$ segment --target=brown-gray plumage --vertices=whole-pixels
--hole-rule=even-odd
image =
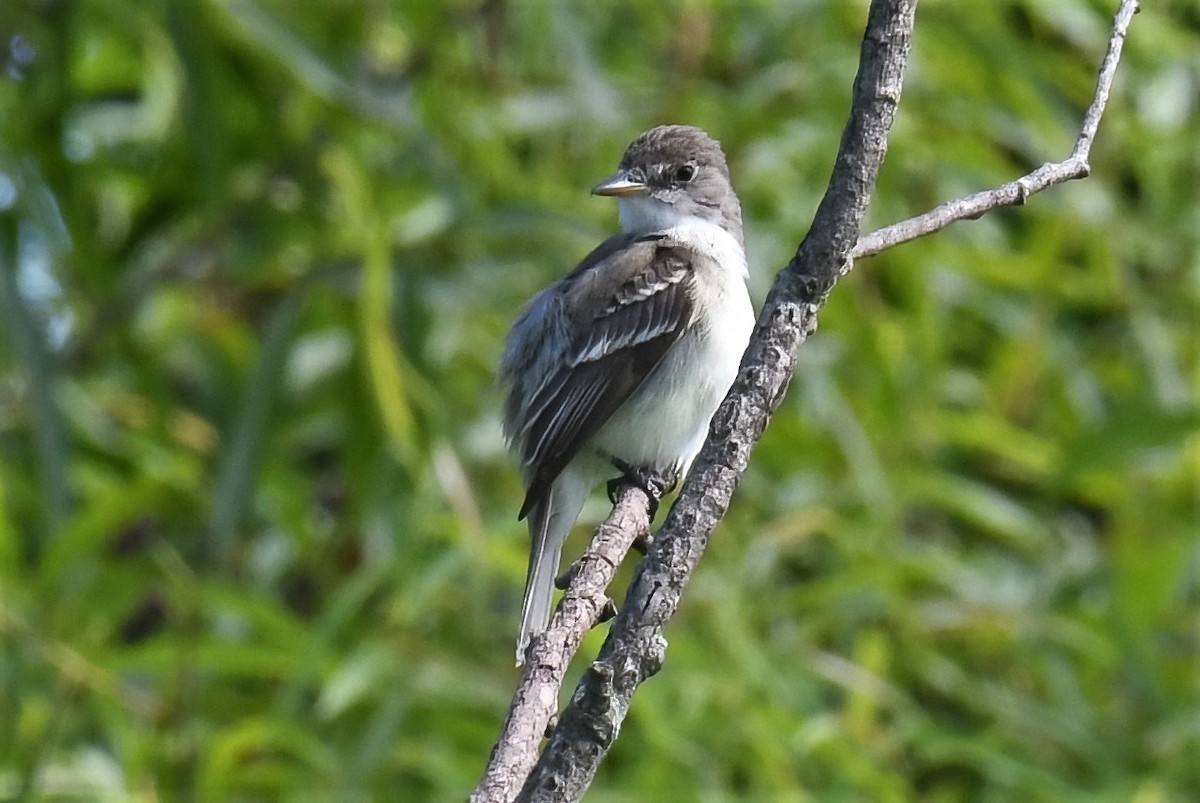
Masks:
[[[568,308],[596,310],[595,316],[574,316],[564,334],[568,345],[552,369],[539,376],[537,387],[515,387],[509,401],[506,420],[520,423],[519,439],[522,464],[528,467],[526,496],[518,517],[523,518],[548,492],[550,485],[585,443],[655,368],[692,318],[691,255],[662,235],[633,236],[619,234],[602,245],[560,284],[558,302]],[[613,271],[623,271],[627,276],[614,276]],[[618,261],[610,258],[615,253],[623,255]]]
[[[531,636],[546,627],[562,544],[593,484],[618,472],[613,465],[666,475],[686,471],[702,443],[712,414],[731,382],[754,320],[747,292],[740,210],[720,146],[698,128],[666,125],[649,130],[628,147],[617,175],[593,189],[594,194],[618,196],[623,233],[607,239],[566,276],[535,297],[515,322],[508,336],[499,374],[509,389],[504,411],[505,433],[521,458],[526,494],[519,516],[529,518],[532,544],[517,662]]]

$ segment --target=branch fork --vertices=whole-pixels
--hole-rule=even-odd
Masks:
[[[1092,100],[1071,154],[1063,161],[1046,163],[1026,175],[995,188],[948,201],[923,214],[859,237],[859,230],[886,147],[887,136],[899,99],[913,28],[916,0],[871,0],[852,106],[828,188],[808,233],[791,262],[777,276],[731,391],[713,418],[709,437],[667,518],[643,559],[597,659],[588,667],[560,718],[557,714],[558,693],[568,665],[587,630],[601,622],[612,603],[606,592],[622,559],[636,541],[648,536],[652,499],[643,489],[627,484],[616,488],[613,511],[597,531],[587,552],[567,574],[567,588],[547,631],[532,640],[519,684],[483,778],[470,799],[475,803],[580,800],[617,735],[636,688],[662,667],[667,645],[662,629],[675,611],[683,590],[748,463],[750,453],[785,394],[800,346],[816,329],[818,313],[836,280],[850,271],[854,261],[1005,206],[1021,205],[1043,189],[1090,175],[1089,152],[1109,95],[1127,30],[1138,9],[1137,0],[1121,0]],[[540,759],[536,751],[544,735],[549,738]]]

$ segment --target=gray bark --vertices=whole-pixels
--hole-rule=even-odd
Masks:
[[[810,230],[791,262],[778,274],[731,392],[714,417],[708,441],[636,576],[600,654],[585,673],[555,728],[553,722],[561,680],[585,632],[600,620],[609,602],[605,591],[630,545],[648,531],[647,498],[639,489],[622,487],[611,515],[599,529],[588,552],[572,569],[571,582],[546,634],[535,640],[501,734],[471,801],[573,801],[581,798],[615,739],[637,687],[661,668],[667,646],[663,632],[747,465],[751,451],[786,392],[800,345],[816,329],[818,312],[838,278],[849,270],[855,260],[1004,206],[1022,204],[1034,193],[1089,174],[1088,155],[1112,87],[1124,40],[1139,3],[1135,0],[1121,0],[1094,96],[1071,154],[999,187],[949,201],[928,212],[859,238],[859,230],[886,148],[887,135],[898,104],[911,38],[916,0],[872,0],[851,109],[829,185]],[[540,760],[536,752],[544,732],[554,727]]]

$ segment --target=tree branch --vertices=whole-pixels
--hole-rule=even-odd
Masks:
[[[1088,175],[1090,151],[1138,0],[1121,0],[1095,92],[1071,155],[1064,161],[1045,164],[1014,182],[942,204],[931,211],[856,239],[886,148],[886,138],[899,100],[917,0],[873,0],[863,43],[852,108],[829,185],[810,230],[792,260],[777,277],[730,394],[714,416],[709,438],[652,548],[641,564],[601,653],[585,673],[532,774],[538,741],[551,724],[564,674],[587,629],[596,624],[608,601],[605,591],[630,545],[648,530],[647,497],[637,488],[621,488],[614,509],[579,562],[549,629],[532,643],[526,667],[484,776],[471,801],[510,801],[524,778],[519,800],[579,800],[618,733],[636,687],[660,669],[667,644],[662,633],[748,462],[749,454],[787,390],[799,346],[816,328],[818,312],[838,277],[849,271],[855,258],[867,256],[1003,206],[1018,204],[1045,188]]]
[[[666,646],[662,628],[674,613],[685,585],[725,511],[754,446],[782,398],[793,372],[797,348],[816,327],[816,314],[839,275],[850,266],[849,259],[885,153],[887,136],[898,102],[911,39],[916,0],[872,0],[851,110],[829,186],[808,234],[789,265],[780,273],[770,294],[732,390],[715,415],[707,441],[667,519],[638,570],[630,590],[597,660],[587,669],[518,801],[580,800],[616,737],[636,688],[661,668]]]
[[[1024,204],[1028,197],[1049,187],[1088,176],[1090,172],[1089,158],[1091,146],[1110,94],[1112,83],[1129,26],[1139,7],[1137,0],[1123,0],[1116,15],[1107,51],[1102,63],[1093,100],[1085,116],[1081,130],[1071,154],[1063,161],[1046,163],[1024,176],[998,187],[948,201],[921,215],[888,226],[863,237],[854,248],[852,256],[858,258],[877,254],[884,250],[940,230],[957,221],[977,218],[1000,207]]]
[[[567,669],[587,631],[601,621],[606,608],[612,605],[605,592],[632,543],[649,533],[648,498],[644,490],[631,484],[619,487],[613,509],[597,530],[586,552],[571,568],[567,587],[547,630],[533,639],[528,649],[523,670],[498,740],[491,753],[484,776],[470,798],[471,803],[506,803],[514,798],[536,762],[538,746],[551,727],[558,708],[558,696]]]

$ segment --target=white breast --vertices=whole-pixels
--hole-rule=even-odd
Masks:
[[[734,379],[755,321],[746,283],[748,272],[744,251],[736,239],[720,226],[694,218],[684,218],[663,232],[701,251],[714,260],[697,263],[695,310],[698,317],[689,331],[671,348],[664,360],[598,434],[595,441],[596,447],[639,467],[672,468],[685,473],[704,442],[712,416]]]

